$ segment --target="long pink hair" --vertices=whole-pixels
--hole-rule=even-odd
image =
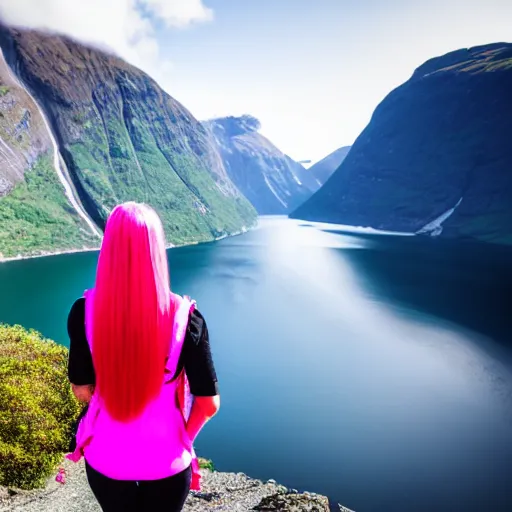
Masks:
[[[118,421],[128,421],[139,416],[149,402],[159,394],[163,382],[165,362],[172,333],[174,309],[170,291],[169,273],[163,228],[157,213],[147,205],[128,202],[115,207],[108,219],[98,261],[93,308],[92,340],[93,344],[93,359],[96,375],[96,390],[110,415]]]

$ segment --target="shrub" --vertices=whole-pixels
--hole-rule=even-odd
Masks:
[[[0,485],[29,489],[44,485],[46,479],[62,459],[63,453],[67,451],[72,433],[72,424],[79,414],[81,407],[72,394],[67,378],[67,348],[45,339],[36,331],[28,331],[20,326],[8,326],[0,324]]]
[[[212,461],[211,460],[199,457],[198,458],[198,462],[200,469],[206,469],[212,471],[212,472],[215,471],[214,465]]]

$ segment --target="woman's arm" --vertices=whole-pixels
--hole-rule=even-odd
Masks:
[[[186,427],[188,435],[192,443],[206,423],[217,413],[220,407],[220,396],[218,390],[217,378],[213,362],[209,340],[209,334],[206,322],[200,312],[196,309],[191,316],[184,347],[184,366],[194,400]]]
[[[199,433],[204,426],[218,411],[220,407],[220,395],[208,397],[194,397],[193,403],[188,421],[186,425],[186,431],[192,443],[193,443]]]
[[[86,338],[85,327],[85,299],[81,298],[76,301],[73,305],[68,316],[67,327],[70,343],[68,363],[68,378],[71,384],[71,388],[75,396],[79,401],[88,403],[90,400],[94,391],[95,375],[90,349]]]

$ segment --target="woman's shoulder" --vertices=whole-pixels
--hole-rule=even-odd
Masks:
[[[71,318],[80,317],[84,315],[85,313],[85,297],[84,296],[77,298],[73,303],[69,312],[69,317]]]
[[[85,299],[82,297],[75,300],[69,311],[67,322],[68,333],[74,340],[78,337],[82,337],[84,332],[85,316]]]

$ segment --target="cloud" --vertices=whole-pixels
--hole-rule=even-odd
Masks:
[[[168,27],[183,28],[195,23],[213,20],[213,11],[204,5],[202,0],[0,0],[0,17],[7,23],[26,27],[46,29],[69,35],[84,42],[106,48],[149,73],[159,81],[166,81],[172,66],[170,61],[162,57],[155,31],[156,22],[164,23]]]
[[[194,22],[200,22],[211,21],[213,18],[213,10],[205,6],[201,0],[142,0],[142,3],[155,15],[165,21],[168,26],[175,27],[179,27],[186,26]]]

